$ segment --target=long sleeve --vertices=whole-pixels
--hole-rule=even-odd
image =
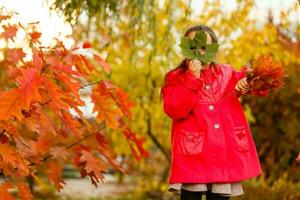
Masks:
[[[175,119],[180,119],[185,118],[194,107],[196,105],[198,98],[197,90],[201,88],[200,80],[195,77],[189,70],[186,70],[181,76],[180,78],[174,78],[174,76],[167,76],[167,83],[164,84],[162,88],[163,102],[163,107],[164,111],[170,118]]]
[[[248,68],[249,70],[249,67],[248,66],[244,66],[240,69],[242,70],[236,71],[238,70],[233,69],[233,77],[236,81],[236,82],[245,77],[246,77],[246,72]]]

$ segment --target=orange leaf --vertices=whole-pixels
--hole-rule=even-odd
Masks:
[[[33,196],[30,190],[30,189],[26,183],[22,182],[20,183],[17,184],[17,185],[19,192],[19,193],[21,200],[32,200],[33,198]]]
[[[17,151],[14,147],[8,144],[1,144],[0,147],[0,155],[3,161],[8,164],[8,165],[13,167],[17,167],[17,171],[13,170],[16,176],[25,176],[29,174],[28,167],[28,161],[24,159],[23,158]]]
[[[15,149],[10,145],[8,144],[1,144],[0,147],[0,155],[3,161],[12,165],[13,166],[15,166],[17,162],[16,153]]]
[[[49,103],[53,108],[53,109],[58,110],[68,110],[69,108],[69,104],[64,101],[64,99],[68,99],[68,97],[60,88],[53,84],[50,80],[46,79],[42,79],[44,80],[44,83],[47,89],[47,92],[51,100]]]
[[[89,59],[86,59],[88,58],[82,55],[79,55],[82,60],[85,64],[85,66],[90,70],[88,71],[92,71],[94,68],[94,66]]]
[[[9,49],[8,52],[8,57],[7,59],[12,62],[17,63],[17,62],[22,60],[26,54],[23,52],[22,48],[18,48],[14,49]]]
[[[22,93],[21,94],[22,105],[24,106],[24,109],[29,109],[29,107],[32,101],[36,101],[40,102],[42,99],[41,95],[40,95],[38,90],[42,83],[42,79],[40,75],[36,69],[32,68],[29,68],[25,69],[21,69],[23,75],[22,76],[17,78],[16,80],[20,87]]]
[[[41,53],[40,53],[35,49],[33,49],[33,51],[32,60],[35,67],[39,70],[41,70],[43,65],[43,61]]]
[[[50,67],[58,72],[57,73],[63,72],[68,74],[72,74],[77,76],[81,76],[81,74],[79,72],[72,69],[72,65],[67,65],[57,64]]]
[[[2,26],[4,30],[4,33],[3,31],[2,36],[6,39],[4,40],[12,39],[10,40],[14,41],[14,37],[16,36],[17,31],[17,27],[14,25],[10,25],[8,26],[4,25]]]
[[[81,130],[82,124],[77,120],[73,118],[72,118],[70,114],[63,113],[63,115],[62,116],[65,128],[63,129],[70,129],[75,136],[81,139],[83,137],[82,135],[83,131]]]
[[[102,66],[106,73],[110,73],[111,72],[111,68],[109,64],[103,59],[99,56],[95,54],[94,55],[94,59]]]
[[[31,34],[30,32],[31,41],[35,43],[38,43],[39,41],[40,36],[41,38],[41,33],[39,32],[32,32]]]
[[[66,76],[61,73],[55,73],[56,75],[63,83],[65,85],[68,92],[72,92],[72,93],[76,98],[77,102],[78,102],[82,105],[86,104],[82,101],[79,95],[79,89],[81,88],[81,84],[79,83],[78,82],[78,81],[71,77]]]
[[[15,89],[13,89],[7,92],[4,92],[0,93],[0,120],[6,120],[10,119],[10,117],[14,116],[19,119],[21,119],[23,116],[21,111],[23,106],[22,107],[22,103],[20,101],[22,98],[21,92],[19,88]]]
[[[9,183],[5,182],[6,183],[2,183],[0,186],[0,199],[3,200],[15,200],[15,198],[8,192],[8,188],[9,189],[13,188],[13,185]]]
[[[63,187],[63,186],[65,183],[65,181],[59,177],[61,177],[62,170],[60,166],[56,163],[53,161],[48,164],[48,169],[47,167],[46,172],[50,181],[54,184],[57,190],[60,191]]]
[[[115,107],[114,101],[109,97],[111,96],[100,95],[97,91],[94,91],[91,97],[92,100],[94,104],[93,112],[99,111],[98,112],[96,120],[100,123],[104,120],[106,124],[107,127],[112,128],[117,128],[119,124],[119,119],[122,115],[122,113],[120,109]]]
[[[42,135],[38,137],[37,140],[32,140],[28,141],[30,142],[30,147],[32,148],[34,155],[39,155],[44,154],[48,152],[49,148],[51,145],[51,141],[46,135]]]
[[[5,15],[0,15],[0,22],[7,19],[11,18],[11,16]]]
[[[94,156],[91,152],[86,150],[82,150],[81,152],[80,161],[84,163],[84,168],[86,172],[92,179],[93,184],[97,187],[97,183],[94,181],[99,181],[99,178],[103,183],[104,177],[101,171],[106,171],[108,167],[105,163],[102,162],[99,158]]]
[[[50,154],[53,155],[53,158],[61,158],[65,160],[67,159],[68,153],[66,150],[66,148],[64,147],[54,146],[56,147],[52,147],[50,150]]]
[[[144,138],[137,138],[136,132],[135,134],[132,130],[128,129],[130,128],[126,128],[121,132],[126,136],[127,140],[132,141],[136,144],[136,148],[137,147],[140,154],[139,156],[137,152],[132,145],[131,143],[130,146],[130,147],[134,156],[136,160],[141,160],[142,157],[147,157],[151,154],[149,152],[144,149],[143,144],[145,140]]]
[[[126,115],[126,117],[127,115],[130,120],[132,115],[130,111],[130,110],[134,104],[128,99],[128,94],[125,92],[119,87],[115,87],[117,86],[114,87],[117,95],[117,99],[116,100],[119,104],[119,105],[121,108],[123,112]]]

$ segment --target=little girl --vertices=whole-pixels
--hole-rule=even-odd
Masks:
[[[165,113],[172,119],[171,140],[171,151],[172,157],[169,178],[169,191],[179,194],[181,200],[201,200],[202,194],[206,194],[206,200],[218,199],[225,200],[233,196],[243,195],[243,190],[241,181],[261,175],[262,171],[256,149],[249,126],[238,98],[249,90],[246,79],[246,70],[251,71],[249,67],[245,66],[239,71],[234,70],[230,64],[220,64],[213,62],[205,64],[197,60],[184,59],[180,65],[166,74],[164,84],[162,88],[163,102],[163,108]],[[185,36],[192,40],[197,31],[204,31],[207,36],[207,43],[217,43],[217,39],[215,34],[208,26],[196,26],[187,30]],[[205,53],[205,48],[201,48],[201,53]]]

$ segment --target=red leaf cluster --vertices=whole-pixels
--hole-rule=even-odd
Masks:
[[[249,89],[250,89],[248,93],[260,96],[267,96],[271,90],[272,89],[276,89],[280,88],[284,86],[284,83],[283,78],[287,76],[287,74],[284,69],[282,65],[279,63],[274,61],[271,56],[262,55],[257,58],[254,62],[251,71],[247,71],[247,81],[249,85]]]

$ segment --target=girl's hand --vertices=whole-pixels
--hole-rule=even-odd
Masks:
[[[196,59],[192,60],[189,62],[189,63],[188,67],[191,72],[198,78],[200,78],[200,74],[203,67],[204,66],[202,66],[200,61]]]
[[[244,94],[249,91],[249,85],[246,79],[246,77],[245,77],[241,79],[237,82],[237,83],[235,87],[235,89],[241,93],[242,94]]]

